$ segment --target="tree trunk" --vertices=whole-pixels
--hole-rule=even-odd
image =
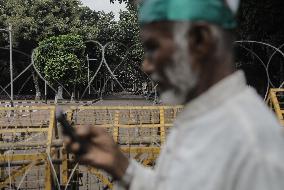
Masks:
[[[36,95],[35,99],[38,100],[40,100],[41,96],[39,84],[38,79],[38,77],[34,71],[32,71],[33,80],[34,82],[34,86],[36,91]]]

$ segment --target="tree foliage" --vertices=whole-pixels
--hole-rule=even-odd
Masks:
[[[242,0],[237,17],[239,25],[236,31],[238,41],[239,40],[251,40],[264,42],[279,47],[284,43],[284,28],[281,26],[284,21],[284,16],[283,12],[284,4],[284,0]],[[266,72],[263,66],[255,55],[239,47],[237,49],[237,61],[245,71],[250,84],[257,87],[261,94],[265,94],[267,82],[266,76]],[[270,78],[275,86],[279,86],[284,79],[284,69],[283,58],[280,54],[276,53],[270,63],[269,72]],[[261,45],[251,44],[247,44],[247,48],[257,53],[260,58],[267,64],[268,60],[275,50]],[[134,5],[135,0],[110,0],[110,2],[114,2],[125,3],[132,6]]]
[[[47,38],[60,35],[71,34],[83,36],[84,40],[91,39],[95,39],[97,36],[98,30],[96,26],[97,19],[96,12],[87,7],[82,6],[80,0],[22,0],[0,0],[0,28],[7,28],[10,22],[13,26],[13,48],[24,52],[31,55],[32,50],[38,46],[39,42]],[[9,76],[5,74],[9,73],[9,66],[7,62],[9,59],[9,52],[7,51],[1,50],[2,55],[0,58],[0,75],[2,81],[9,81]],[[26,56],[24,62],[22,56],[14,52],[13,56],[14,68],[14,77],[23,70],[22,68],[30,64],[30,59]],[[7,33],[0,32],[0,47],[7,47],[9,41]],[[16,82],[15,88],[20,88],[21,84]],[[1,85],[5,85],[8,83],[1,83]],[[37,81],[37,77],[32,77]],[[34,81],[35,84],[39,82]],[[36,86],[37,91],[39,90]]]
[[[284,5],[284,1],[278,0],[271,1],[269,0],[249,0],[247,1],[242,1],[237,17],[239,25],[237,29],[237,38],[240,40],[250,40],[264,42],[272,45],[276,47],[281,46],[284,42],[284,28],[281,26],[284,21],[284,16],[283,11]],[[250,52],[246,51],[242,48],[238,48],[237,55],[237,59],[243,66],[242,68],[246,71],[248,80],[252,83],[259,83],[253,86],[258,86],[259,91],[263,93],[260,94],[265,94],[266,90],[267,81],[266,76],[266,72],[264,68],[257,57]],[[270,77],[271,82],[278,87],[284,79],[284,68],[283,64],[284,58],[280,54],[276,53],[272,58],[268,70]],[[264,62],[267,66],[270,56],[276,51],[271,48],[263,45],[255,44],[247,44],[246,47],[255,52]]]
[[[238,32],[239,38],[243,39],[256,40],[268,42],[275,44],[283,43],[283,34],[284,30],[282,24],[284,21],[284,15],[282,10],[284,7],[284,2],[280,0],[268,1],[270,0],[250,0],[248,1],[242,1],[239,11],[238,18],[239,23]]]
[[[6,28],[10,22],[13,26],[14,41],[18,43],[13,46],[30,54],[31,50],[36,47],[38,43],[48,37],[66,34],[78,34],[91,39],[96,38],[97,32],[96,24],[94,26],[94,20],[90,19],[94,17],[95,12],[86,7],[82,6],[79,0],[36,0],[38,1],[30,0],[5,0],[1,1],[0,10],[0,28]],[[6,40],[2,40],[2,46],[5,42],[7,43],[7,37],[2,35]]]
[[[126,3],[128,5],[135,5],[133,4],[139,0],[110,0],[111,3],[117,2],[122,3]]]
[[[48,38],[40,43],[38,48],[35,51],[35,63],[38,68],[44,75],[47,80],[54,85],[60,85],[61,82],[65,86],[73,87],[73,85],[83,84],[86,80],[85,74],[86,70],[84,57],[85,51],[85,46],[82,37],[73,35],[60,35],[62,36]]]
[[[142,73],[140,66],[142,62],[143,54],[143,50],[142,46],[140,42],[139,31],[139,27],[137,15],[137,11],[132,9],[128,9],[125,11],[121,11],[120,16],[118,21],[114,20],[114,15],[110,13],[99,12],[98,15],[99,19],[97,23],[98,31],[97,41],[104,45],[108,44],[105,50],[105,58],[111,70],[113,70],[117,78],[125,88],[130,88],[135,82],[138,85],[143,82],[147,78],[145,74]],[[96,48],[93,49],[89,47],[87,49],[89,56],[98,60],[101,60],[101,52]],[[100,72],[98,78],[105,78],[108,80],[112,80],[113,78],[110,74],[107,68],[102,68],[102,72]],[[96,69],[95,64],[97,63],[92,63],[91,67],[94,72]],[[117,90],[122,89],[116,83]]]
[[[80,0],[2,0],[0,3],[0,28],[6,28],[9,22],[13,24],[14,47],[29,54],[40,42],[44,43],[51,37],[57,37],[61,35],[81,36],[82,41],[91,40],[98,41],[103,45],[109,42],[114,41],[106,50],[105,57],[112,70],[120,65],[115,74],[122,82],[126,77],[125,84],[144,80],[145,76],[141,74],[140,67],[143,57],[143,49],[139,38],[139,26],[137,18],[137,10],[135,7],[135,0],[109,0],[112,2],[127,3],[127,10],[120,12],[120,19],[115,21],[113,13],[96,12],[87,7],[82,6]],[[284,2],[277,0],[273,1],[265,0],[250,0],[242,2],[238,16],[239,26],[237,30],[237,38],[244,40],[254,40],[263,41],[279,47],[284,41],[282,24],[284,20],[284,15],[281,11],[283,7]],[[97,58],[99,63],[102,57],[99,49],[87,43],[86,52],[83,56],[72,53],[67,53],[64,56],[59,54],[45,64],[51,65],[49,68],[39,64],[38,66],[44,75],[53,72],[55,66],[58,67],[63,65],[56,65],[58,61],[63,60],[67,62],[73,59],[74,65],[83,65],[82,61],[87,54],[92,58]],[[277,82],[281,81],[281,73],[275,63],[283,61],[278,55],[273,58],[271,70],[273,74],[271,78]],[[257,63],[256,59],[253,55],[247,56],[242,50],[237,53],[239,61],[245,63],[250,62]],[[8,73],[8,67],[7,60],[10,56],[3,54],[0,59],[5,59],[0,61],[0,75],[5,76],[1,73]],[[257,52],[261,52],[262,55],[270,55],[274,52],[268,48],[251,46]],[[8,46],[8,36],[4,33],[0,33],[0,46]],[[15,68],[23,68],[24,63],[17,59],[17,55],[14,56]],[[91,71],[95,72],[98,63],[90,64]],[[64,81],[68,80],[59,74],[55,78]],[[105,77],[107,70],[104,69],[100,77]],[[127,48],[121,46],[120,43],[124,44]],[[62,74],[61,68],[57,71]],[[67,83],[71,85],[71,80]],[[47,60],[41,60],[40,63]],[[72,65],[70,62],[66,65]]]

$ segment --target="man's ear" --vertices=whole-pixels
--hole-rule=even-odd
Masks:
[[[212,28],[209,24],[205,23],[193,23],[190,28],[190,29],[188,33],[188,38],[189,48],[190,54],[200,61],[204,61],[209,58],[214,54],[214,50],[216,49],[216,41],[217,41],[216,37]]]

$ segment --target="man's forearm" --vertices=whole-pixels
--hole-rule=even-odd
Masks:
[[[145,167],[133,160],[130,160],[129,165],[126,171],[124,176],[118,182],[115,189],[118,190],[153,190],[154,185],[154,181],[155,175],[154,170]]]

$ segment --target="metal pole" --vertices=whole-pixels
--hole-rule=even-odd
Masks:
[[[87,55],[88,69],[88,84],[89,88],[88,86],[89,90],[89,96],[91,94],[91,90],[90,77],[90,70],[89,65],[90,67],[90,61],[95,61],[98,59],[91,59],[88,57],[88,53]]]
[[[90,76],[89,63],[89,58],[87,53],[87,55],[88,69],[88,80],[89,92],[89,96],[91,94],[90,89],[90,83],[89,85],[90,81]]]
[[[157,90],[157,85],[155,88],[155,103],[157,104],[158,103]]]
[[[13,106],[14,95],[13,88],[13,67],[12,52],[12,24],[9,24],[9,28],[8,29],[9,33],[10,47],[10,73],[11,89],[11,105]]]
[[[47,82],[45,80],[45,102],[47,105]]]

